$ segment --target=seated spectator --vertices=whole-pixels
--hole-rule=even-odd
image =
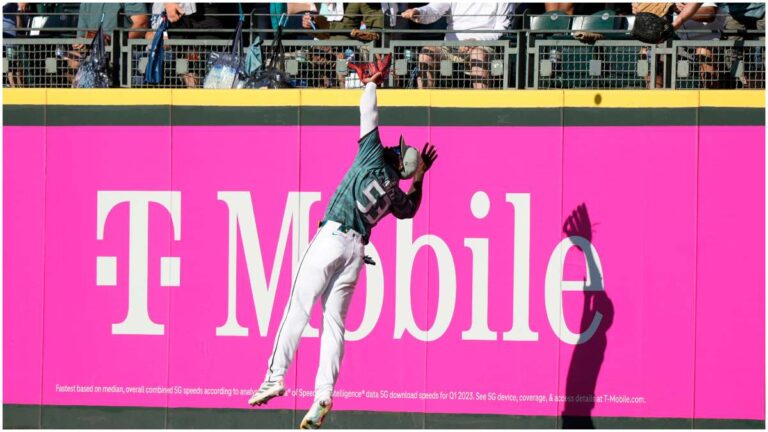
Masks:
[[[666,20],[670,23],[673,30],[679,29],[683,23],[687,21],[693,17],[701,6],[701,3],[685,3],[677,10],[674,3],[664,3],[634,2],[632,5],[632,14],[645,13],[650,13],[658,16]],[[662,88],[664,85],[663,73],[666,61],[664,56],[659,56],[656,66],[655,88]],[[648,50],[642,47],[641,52],[642,56],[648,57]],[[651,87],[651,78],[647,76],[648,87]],[[652,61],[652,56],[647,60]]]
[[[718,6],[714,3],[702,3],[696,14],[690,19],[682,23],[677,33],[678,37],[682,40],[717,40],[721,38],[721,33],[724,27],[725,19],[723,15],[718,15]],[[708,47],[695,47],[695,60],[698,64],[700,77],[702,86],[708,88],[715,88],[719,87],[719,71],[717,71],[714,62],[712,49]],[[676,3],[674,9],[676,13],[685,9],[687,3]]]
[[[404,11],[402,17],[418,23],[432,23],[446,15],[448,24],[445,41],[482,41],[497,40],[501,38],[504,30],[508,28],[510,13],[513,7],[511,3],[497,2],[495,3],[430,3],[425,6]],[[478,89],[487,88],[487,80],[489,76],[488,54],[492,52],[492,48],[468,45],[459,47],[425,47],[419,55],[420,67],[424,74],[419,80],[419,88],[435,87],[435,75],[439,62],[446,58],[456,61],[469,64],[469,74],[472,79],[472,87]],[[480,33],[462,32],[465,30],[497,30],[497,33],[485,32]]]

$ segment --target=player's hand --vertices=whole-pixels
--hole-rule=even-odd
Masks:
[[[420,154],[420,168],[423,173],[429,170],[434,162],[437,158],[437,154],[434,145],[430,146],[429,142],[425,144]]]
[[[166,13],[169,21],[173,23],[177,22],[184,14],[182,7],[179,3],[167,3],[165,6]]]

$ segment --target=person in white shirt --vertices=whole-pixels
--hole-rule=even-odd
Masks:
[[[447,15],[447,31],[445,41],[490,41],[499,39],[509,24],[509,14],[514,8],[514,3],[499,2],[433,3],[421,7],[405,10],[400,16],[417,23],[429,24],[439,20],[442,16]],[[492,47],[467,45],[459,47],[424,47],[419,56],[420,67],[426,78],[425,84],[423,78],[419,78],[419,88],[434,87],[436,67],[444,57],[469,63],[469,74],[473,79],[473,88],[486,88],[489,74],[488,59],[488,53],[494,51]],[[483,32],[487,30],[495,30],[498,32]]]

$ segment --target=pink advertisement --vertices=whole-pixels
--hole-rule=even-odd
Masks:
[[[765,419],[765,126],[521,127],[381,126],[384,145],[395,145],[401,133],[415,146],[433,142],[441,155],[426,176],[422,205],[414,219],[384,218],[374,230],[365,252],[377,262],[362,270],[346,321],[346,347],[334,396],[334,410],[434,413],[671,418]],[[225,408],[249,409],[246,401],[261,383],[300,260],[316,231],[330,198],[357,153],[358,126],[4,126],[4,404]],[[285,382],[289,392],[257,410],[306,409],[312,404],[323,312],[317,304]]]

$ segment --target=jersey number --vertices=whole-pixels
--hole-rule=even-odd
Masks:
[[[374,180],[363,190],[363,194],[369,202],[365,205],[358,201],[357,202],[358,209],[363,213],[370,224],[374,225],[385,215],[390,206],[391,202],[384,190],[376,180]],[[374,188],[378,193],[380,198],[383,198],[383,205],[377,209],[375,213],[368,214],[371,210],[378,200],[373,194]]]

